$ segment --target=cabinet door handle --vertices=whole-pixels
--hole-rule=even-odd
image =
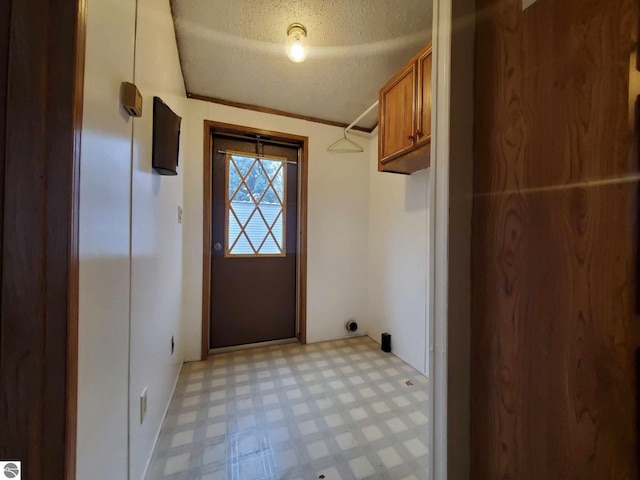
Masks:
[[[408,140],[413,140],[411,141],[415,140],[415,137],[413,135],[409,135],[408,138]]]
[[[423,136],[423,132],[418,130],[416,130],[416,137],[420,137]]]

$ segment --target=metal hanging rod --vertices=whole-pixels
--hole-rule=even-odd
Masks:
[[[359,144],[347,137],[347,132],[351,129],[363,118],[371,111],[378,106],[379,102],[377,101],[364,112],[343,130],[343,137],[337,140],[328,147],[326,151],[337,153],[362,153],[365,149]]]
[[[301,148],[301,144],[297,143],[288,142],[266,139],[262,137],[258,137],[246,135],[242,135],[227,133],[219,132],[221,133],[214,133],[214,136],[234,138],[251,141],[254,142],[259,141],[260,143],[291,147],[297,148]]]
[[[364,112],[350,124],[344,129],[345,133],[350,130],[363,118],[371,111],[378,106],[379,102],[380,101],[377,101],[373,104]]]
[[[284,163],[297,164],[298,162],[299,161],[287,160],[278,160]],[[219,149],[217,152],[218,154],[227,155],[228,151]],[[261,155],[257,154],[249,154],[249,152],[246,153],[249,155],[254,156],[261,157]],[[229,153],[237,153],[239,152],[233,151]]]

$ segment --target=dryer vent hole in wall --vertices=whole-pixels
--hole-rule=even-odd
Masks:
[[[358,329],[358,325],[356,321],[352,319],[351,319],[346,322],[345,327],[347,331],[348,332],[352,334],[356,333]]]

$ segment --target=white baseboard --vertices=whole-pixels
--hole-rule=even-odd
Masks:
[[[359,332],[355,334],[346,334],[342,336],[325,338],[315,339],[311,341],[308,338],[307,344],[312,344],[333,341],[360,337],[367,336],[367,332],[363,332],[361,333]]]
[[[185,362],[181,362],[170,396],[163,413],[162,418],[154,439],[153,446],[151,453],[146,463],[142,478],[142,480],[146,479],[151,462],[157,446],[158,440],[172,400],[174,396],[178,381],[180,377],[181,372]]]

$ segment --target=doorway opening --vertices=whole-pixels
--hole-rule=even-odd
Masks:
[[[203,253],[202,360],[210,354],[258,345],[296,341],[306,344],[306,298],[307,150],[308,138],[289,134],[209,121],[205,121],[204,132]]]

